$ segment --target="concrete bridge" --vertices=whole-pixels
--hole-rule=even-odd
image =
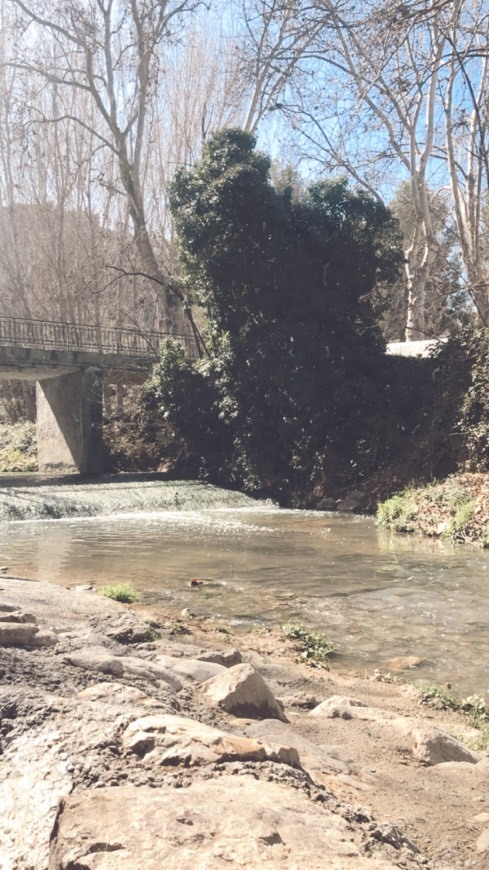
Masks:
[[[0,317],[0,379],[24,379],[36,382],[37,425],[39,470],[48,473],[98,473],[102,470],[102,389],[104,380],[109,383],[119,380],[126,384],[143,382],[156,359],[160,343],[169,334],[128,329],[110,329],[89,325]],[[197,356],[193,335],[171,335],[181,342],[190,358]]]

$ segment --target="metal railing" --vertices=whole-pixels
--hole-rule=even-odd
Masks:
[[[188,356],[192,358],[197,356],[195,341],[192,335],[148,332],[134,328],[117,328],[113,329],[92,325],[35,320],[0,316],[0,345],[15,345],[30,348],[37,348],[57,350],[95,352],[143,358],[156,358],[161,342],[164,338],[171,337],[182,343]]]

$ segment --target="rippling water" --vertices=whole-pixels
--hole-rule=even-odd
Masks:
[[[287,511],[234,494],[188,484],[167,485],[167,509],[156,508],[146,513],[131,513],[131,498],[125,493],[126,514],[119,513],[121,490],[116,494],[113,515],[51,521],[0,523],[0,561],[14,573],[64,584],[130,582],[146,602],[159,602],[179,609],[187,607],[199,615],[220,616],[246,628],[255,623],[300,622],[325,633],[337,645],[337,666],[389,669],[388,661],[397,656],[420,656],[425,664],[409,673],[409,678],[451,683],[459,694],[489,690],[489,552],[380,533],[371,519],[306,511]],[[207,581],[199,590],[189,587],[192,577]]]

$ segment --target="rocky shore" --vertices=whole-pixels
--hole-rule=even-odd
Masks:
[[[355,870],[487,868],[489,864],[489,753],[477,746],[477,733],[460,715],[426,706],[418,690],[378,675],[343,675],[297,662],[293,642],[273,632],[234,638],[222,625],[192,620],[190,633],[180,618],[153,608],[123,606],[84,590],[68,590],[50,584],[4,576],[0,577],[0,867],[4,870],[130,870],[249,868]]]

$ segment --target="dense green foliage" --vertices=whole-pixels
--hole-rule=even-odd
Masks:
[[[18,422],[11,425],[0,423],[0,473],[13,472],[31,472],[37,470],[37,449],[36,428],[35,424],[28,422],[22,423]]]
[[[317,666],[324,665],[326,659],[331,655],[334,650],[334,645],[322,633],[312,632],[302,625],[287,624],[283,626],[283,631],[286,637],[294,641],[297,650],[299,654],[298,661],[304,661],[313,666]]]
[[[460,329],[432,360],[385,357],[370,302],[377,281],[395,279],[400,260],[395,223],[385,209],[364,194],[349,190],[344,181],[317,184],[305,190],[269,183],[269,160],[255,151],[253,137],[233,129],[215,136],[206,146],[201,162],[190,172],[180,172],[172,189],[172,206],[180,238],[182,261],[189,286],[206,310],[208,319],[207,356],[197,364],[185,359],[182,349],[172,341],[165,345],[144,403],[150,418],[175,437],[180,459],[176,471],[275,495],[284,502],[316,504],[325,496],[370,484],[362,506],[372,508],[377,500],[413,481],[425,482],[446,477],[461,467],[482,471],[489,468],[489,338],[487,330]]]
[[[465,349],[470,368],[470,384],[463,401],[460,415],[459,426],[464,438],[467,454],[466,463],[470,470],[489,471],[489,328],[476,330],[465,330],[457,339],[460,345]]]
[[[187,363],[172,344],[165,348],[153,381],[152,396],[159,402],[164,414],[211,477],[257,489],[277,488],[279,479],[287,493],[295,490],[318,454],[326,449],[349,458],[366,407],[381,402],[383,345],[373,317],[369,298],[376,281],[393,279],[398,273],[400,258],[396,225],[386,208],[361,191],[350,191],[345,181],[320,182],[295,198],[287,185],[275,190],[269,179],[269,159],[256,151],[253,136],[238,130],[228,130],[214,136],[205,146],[202,159],[191,172],[179,172],[172,187],[171,205],[180,241],[182,262],[187,280],[208,314],[210,359],[195,365]]]
[[[475,328],[465,327],[457,332],[443,347],[436,357],[436,367],[432,377],[435,385],[432,415],[437,416],[440,431],[450,436],[457,454],[458,463],[471,471],[489,471],[489,328]]]

